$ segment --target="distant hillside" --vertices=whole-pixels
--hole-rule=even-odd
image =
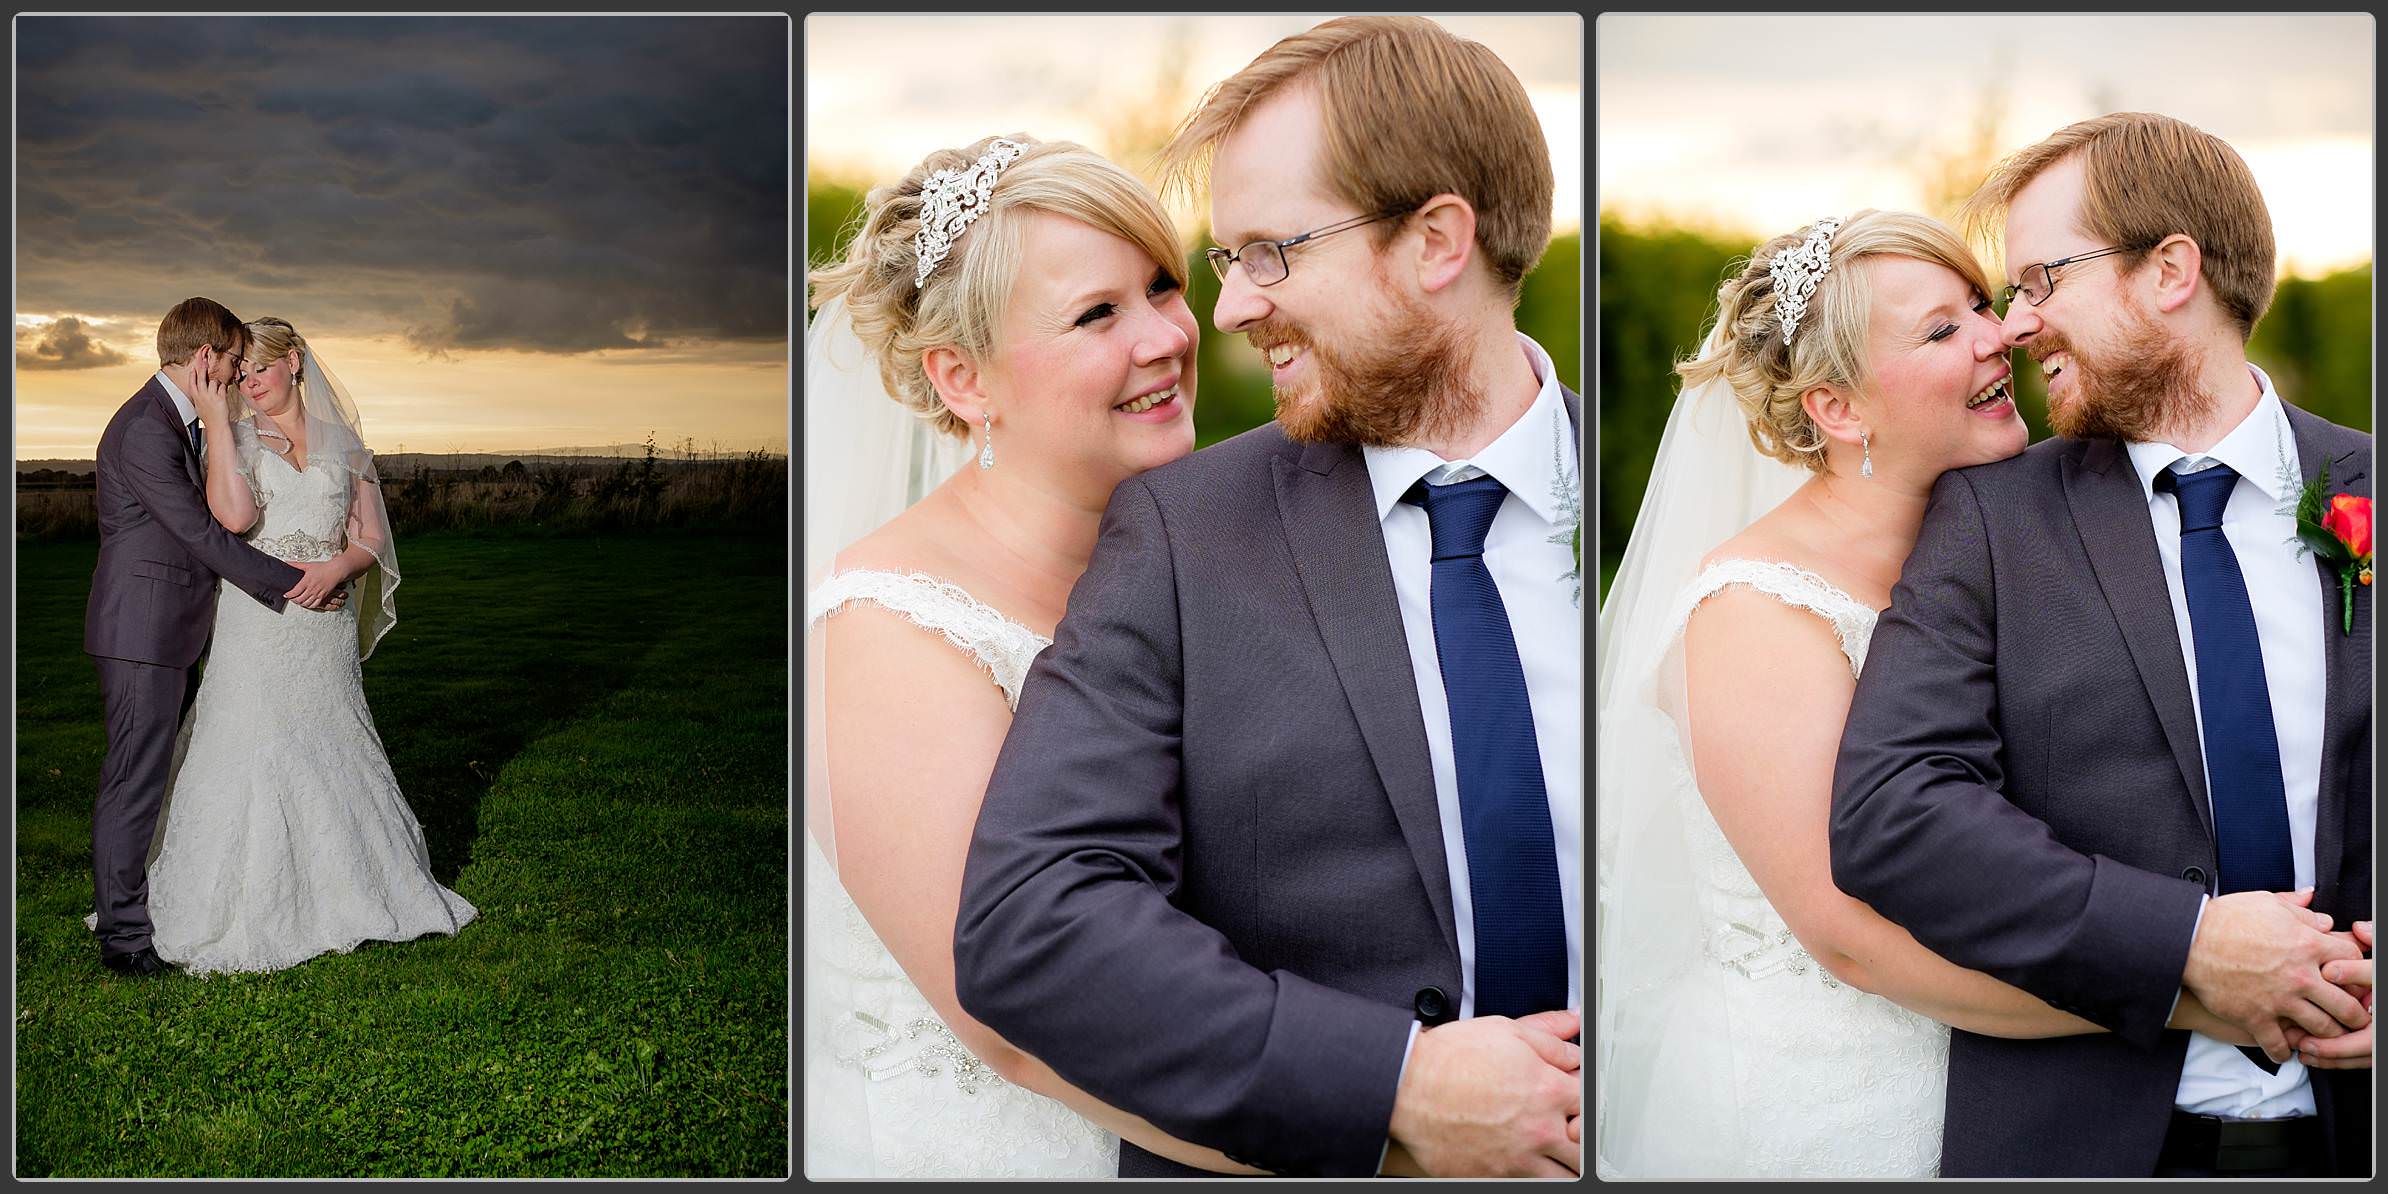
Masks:
[[[599,460],[644,458],[645,448],[643,442],[596,447],[545,448],[531,451],[500,453],[487,452],[465,453],[385,452],[376,455],[377,468],[386,471],[411,471],[419,467],[437,470],[476,470],[483,467],[503,468],[508,462],[519,461],[529,467],[544,463],[581,463]],[[96,468],[92,460],[34,459],[17,461],[18,474],[49,470],[79,476],[89,476]],[[659,446],[656,453],[658,461],[701,461],[711,459],[732,459],[742,454],[734,452],[685,451]]]

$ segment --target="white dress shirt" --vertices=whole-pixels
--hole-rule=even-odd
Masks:
[[[1506,609],[1525,679],[1552,824],[1566,942],[1568,1007],[1581,1009],[1583,850],[1583,621],[1575,557],[1567,536],[1577,528],[1583,483],[1576,438],[1550,358],[1532,339],[1519,332],[1518,341],[1541,385],[1531,406],[1502,434],[1469,460],[1447,461],[1423,447],[1363,447],[1393,576],[1426,733],[1445,849],[1463,982],[1455,1014],[1464,1019],[1475,1014],[1473,914],[1450,719],[1431,619],[1431,529],[1425,509],[1398,500],[1419,479],[1438,485],[1490,474],[1509,490],[1488,530],[1483,556]]]
[[[184,394],[164,370],[160,370],[156,375],[157,380],[162,384],[173,402],[184,424],[187,433],[189,425],[198,420],[198,413],[193,402]]]
[[[2295,540],[2294,503],[2303,482],[2297,445],[2272,382],[2259,368],[2249,365],[2262,396],[2247,417],[2206,453],[2192,454],[2165,443],[2132,443],[2125,446],[2146,497],[2174,615],[2197,721],[2202,759],[2204,732],[2193,631],[2181,571],[2179,511],[2176,496],[2155,491],[2153,481],[2167,467],[2185,474],[2224,464],[2240,474],[2225,508],[2222,529],[2244,576],[2257,628],[2283,775],[2296,885],[2302,889],[2315,883],[2314,842],[2320,779],[2326,670],[2320,575],[2312,558],[2300,558]],[[2181,1111],[2238,1118],[2266,1118],[2316,1113],[2308,1070],[2294,1058],[2270,1076],[2231,1046],[2196,1033],[2192,1035],[2175,1101]]]

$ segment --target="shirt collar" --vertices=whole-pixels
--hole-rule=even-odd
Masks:
[[[1428,448],[1363,446],[1380,522],[1416,482],[1441,470],[1469,465],[1494,477],[1545,521],[1557,523],[1563,518],[1557,491],[1561,477],[1554,444],[1572,453],[1576,437],[1568,433],[1567,418],[1555,367],[1546,351],[1530,337],[1518,331],[1517,338],[1541,386],[1528,410],[1481,452],[1461,461],[1447,461]]]
[[[169,395],[186,426],[199,418],[193,402],[182,392],[165,371],[161,370],[156,375],[157,380],[161,383]]]
[[[2291,486],[2302,485],[2296,445],[2286,423],[2281,401],[2269,376],[2251,362],[2247,366],[2262,390],[2258,402],[2241,422],[2205,453],[2189,453],[2165,442],[2132,442],[2125,445],[2145,495],[2152,501],[2156,476],[2185,459],[2202,468],[2207,460],[2225,464],[2277,504],[2293,497]]]

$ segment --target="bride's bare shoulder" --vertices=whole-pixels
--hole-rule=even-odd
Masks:
[[[1726,584],[1698,604],[1686,626],[1687,640],[1697,654],[1701,646],[1720,647],[1731,657],[1749,658],[1751,652],[1818,651],[1837,658],[1839,647],[1830,627],[1807,612],[1748,585]],[[1779,507],[1711,551],[1701,562],[1702,572],[1729,561],[1783,564],[1822,576],[1813,538],[1797,512]]]
[[[1764,515],[1738,533],[1716,546],[1701,560],[1702,571],[1731,560],[1799,563],[1799,557],[1806,555],[1807,536],[1800,524],[1800,514],[1785,503]]]
[[[815,621],[809,631],[830,660],[848,665],[830,668],[833,684],[909,689],[917,700],[937,694],[960,693],[963,704],[974,705],[993,692],[996,711],[1007,711],[999,692],[988,685],[978,663],[948,638],[944,624],[951,619],[923,607],[950,607],[954,593],[983,604],[985,578],[966,553],[947,540],[933,520],[914,516],[922,508],[917,505],[837,553],[836,574],[879,573],[905,578],[885,600],[855,600],[850,593],[833,615]],[[861,586],[876,593],[889,587],[883,581]]]
[[[865,571],[938,575],[952,564],[951,554],[939,540],[934,527],[926,520],[917,516],[917,505],[877,528],[840,551],[835,559],[835,570],[839,573]]]

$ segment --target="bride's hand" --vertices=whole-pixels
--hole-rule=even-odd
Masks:
[[[285,598],[307,608],[328,612],[340,608],[346,596],[340,590],[346,579],[341,568],[335,560],[309,563],[292,561],[293,566],[299,568],[303,574],[302,580],[285,594]]]
[[[204,426],[212,428],[226,419],[228,412],[228,385],[214,380],[210,375],[212,365],[203,363],[190,370],[186,392],[197,411]],[[206,351],[211,354],[215,351],[211,348]]]

